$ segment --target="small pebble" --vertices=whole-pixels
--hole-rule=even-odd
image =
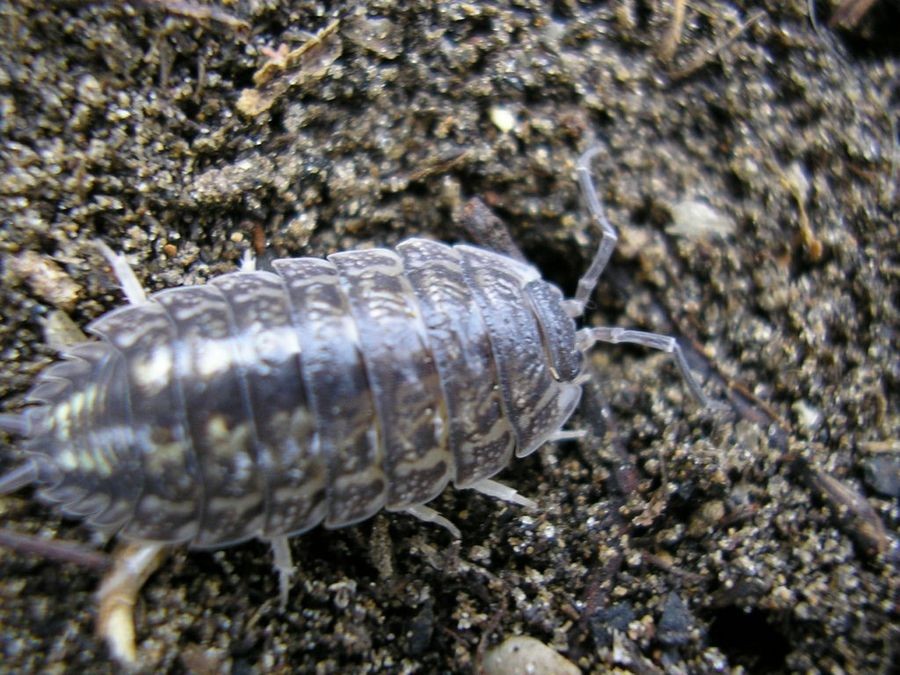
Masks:
[[[706,239],[716,235],[723,237],[733,234],[735,230],[735,224],[733,220],[717,211],[704,201],[696,200],[683,200],[671,208],[673,223],[665,229],[668,233],[694,240]]]
[[[516,117],[509,109],[501,106],[495,106],[490,109],[489,115],[492,122],[502,133],[507,133],[515,127],[516,123]]]
[[[658,627],[658,637],[661,643],[670,647],[682,646],[690,641],[691,633],[694,623],[694,619],[688,607],[677,593],[671,592],[667,598]]]
[[[10,259],[7,264],[10,273],[25,282],[35,295],[52,306],[67,311],[73,310],[81,292],[79,285],[54,261],[33,251],[25,251]]]
[[[483,664],[483,670],[486,675],[576,675],[581,672],[576,666],[553,649],[536,639],[525,636],[516,636],[508,639],[498,646],[488,651]]]
[[[864,479],[867,485],[882,496],[900,499],[900,455],[890,455],[884,454],[867,459],[864,463]]]

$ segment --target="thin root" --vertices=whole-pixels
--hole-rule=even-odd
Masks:
[[[717,44],[711,49],[704,51],[693,59],[688,65],[683,68],[669,71],[669,77],[674,81],[684,79],[699,71],[724,51],[749,27],[765,15],[765,11],[759,11],[753,15],[744,22],[731,31],[726,38]]]

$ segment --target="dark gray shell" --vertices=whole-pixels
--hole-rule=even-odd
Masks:
[[[300,533],[321,523],[334,528],[366,519],[382,508],[397,509],[428,502],[451,481],[458,487],[468,487],[504,469],[514,454],[526,456],[559,430],[577,405],[581,390],[575,382],[583,356],[575,345],[575,322],[563,311],[561,294],[529,266],[483,249],[410,239],[393,250],[378,249],[337,253],[325,260],[308,258],[278,260],[274,272],[237,272],[216,278],[206,285],[175,288],[155,294],[149,303],[126,306],[104,315],[87,328],[101,340],[76,346],[42,374],[29,399],[40,404],[25,411],[26,447],[33,455],[43,496],[96,527],[139,540],[188,543],[196,547],[219,547],[255,537],[267,538]]]

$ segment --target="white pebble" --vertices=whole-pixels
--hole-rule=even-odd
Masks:
[[[697,200],[684,200],[670,208],[674,222],[665,229],[669,233],[695,240],[707,238],[713,235],[725,237],[735,232],[735,222],[730,218],[721,214],[705,202]]]
[[[580,675],[580,669],[553,649],[536,639],[525,636],[518,636],[507,639],[501,644],[487,652],[483,665],[485,675]]]
[[[516,124],[516,117],[509,109],[501,106],[493,106],[489,112],[489,117],[494,124],[501,132],[506,133],[512,130]]]

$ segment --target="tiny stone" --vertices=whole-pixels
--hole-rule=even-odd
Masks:
[[[658,625],[658,639],[665,645],[673,647],[683,645],[690,641],[694,619],[688,607],[677,593],[672,592],[667,597],[661,618]]]
[[[735,224],[733,220],[717,211],[704,201],[696,200],[685,200],[674,205],[671,209],[673,223],[665,229],[668,233],[694,240],[706,239],[716,235],[723,237],[733,234],[735,230]]]
[[[597,647],[611,647],[613,631],[626,632],[629,625],[635,618],[634,610],[628,602],[623,602],[618,604],[599,610],[592,615],[589,622],[591,632],[595,643]]]
[[[896,499],[900,498],[900,455],[890,455],[884,454],[867,459],[864,463],[864,480],[870,488],[884,496]]]
[[[495,106],[490,109],[489,115],[492,122],[502,133],[507,133],[515,127],[516,123],[516,116],[508,109],[501,106]]]
[[[8,268],[11,273],[26,283],[37,296],[52,306],[63,310],[70,311],[74,308],[80,294],[80,288],[62,268],[52,260],[33,251],[25,251],[8,260]]]
[[[483,664],[483,669],[486,675],[518,675],[525,672],[531,675],[576,675],[581,672],[575,665],[547,645],[533,638],[525,636],[516,636],[508,639],[498,646],[488,651]]]
[[[822,421],[822,413],[817,409],[809,405],[803,401],[797,401],[791,406],[796,415],[799,424],[808,430],[813,431],[819,427]]]

